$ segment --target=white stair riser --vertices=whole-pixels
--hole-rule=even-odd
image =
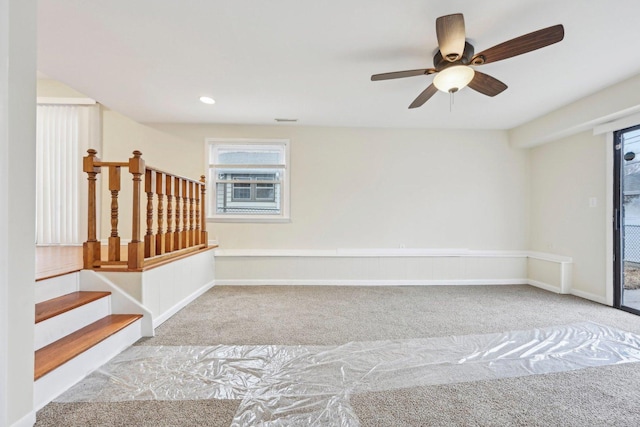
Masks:
[[[97,300],[35,324],[35,332],[34,343],[35,351],[58,340],[98,320],[111,314],[111,308],[110,295]]]
[[[71,293],[79,291],[79,273],[77,272],[51,278],[50,279],[40,280],[36,282],[35,291],[35,302],[38,303]]]
[[[125,328],[39,379],[34,384],[34,410],[39,410],[69,388],[81,380],[87,375],[105,363],[141,338],[141,321],[137,320]]]

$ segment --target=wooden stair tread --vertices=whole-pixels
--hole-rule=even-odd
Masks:
[[[75,292],[36,304],[35,317],[35,324],[81,306],[110,295],[110,292],[93,292],[82,291],[78,292]]]
[[[74,332],[51,344],[40,349],[35,352],[35,362],[34,381],[38,379],[87,350],[144,316],[136,314],[112,314]]]

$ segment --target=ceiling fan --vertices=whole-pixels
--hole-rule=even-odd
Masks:
[[[412,103],[409,108],[416,108],[421,106],[427,101],[439,90],[452,94],[467,86],[485,95],[493,97],[507,89],[507,85],[495,78],[476,70],[470,66],[478,66],[502,60],[536,50],[561,41],[564,36],[564,27],[560,24],[520,36],[492,47],[474,55],[474,47],[466,41],[464,18],[462,13],[440,16],[436,21],[436,31],[439,50],[433,57],[434,68],[421,69],[393,72],[372,75],[370,80],[375,81],[435,74],[434,80]]]

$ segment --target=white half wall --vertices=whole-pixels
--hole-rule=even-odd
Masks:
[[[400,250],[396,249],[340,249],[336,250],[217,250],[216,285],[364,285],[368,286],[383,285],[478,285],[529,284],[558,293],[569,293],[571,284],[571,258],[520,251],[474,251],[462,249],[451,249],[447,250],[429,249]],[[531,268],[532,263],[539,268]]]
[[[151,315],[153,328],[158,326],[200,295],[214,286],[215,270],[215,258],[213,249],[204,251],[139,273],[123,272],[96,272],[95,274],[105,278],[126,293],[145,307]]]

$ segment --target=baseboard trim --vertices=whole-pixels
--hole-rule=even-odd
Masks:
[[[216,281],[212,280],[182,300],[177,303],[161,315],[153,319],[153,328],[156,328],[170,318],[187,305],[216,285]]]
[[[11,427],[32,427],[36,422],[36,413],[35,411],[31,411],[23,417],[11,425]]]
[[[560,287],[556,286],[543,282],[531,279],[528,279],[528,284],[535,287],[548,291],[560,294],[562,293]]]
[[[604,305],[610,306],[612,305],[607,302],[606,297],[597,295],[587,292],[574,289],[571,289],[569,293],[575,296],[593,301]]]
[[[526,285],[529,281],[525,279],[480,279],[442,280],[302,280],[290,279],[276,280],[272,279],[268,280],[259,280],[255,279],[245,280],[237,280],[216,280],[216,286],[276,286],[280,285],[285,286],[458,286],[481,285]]]

